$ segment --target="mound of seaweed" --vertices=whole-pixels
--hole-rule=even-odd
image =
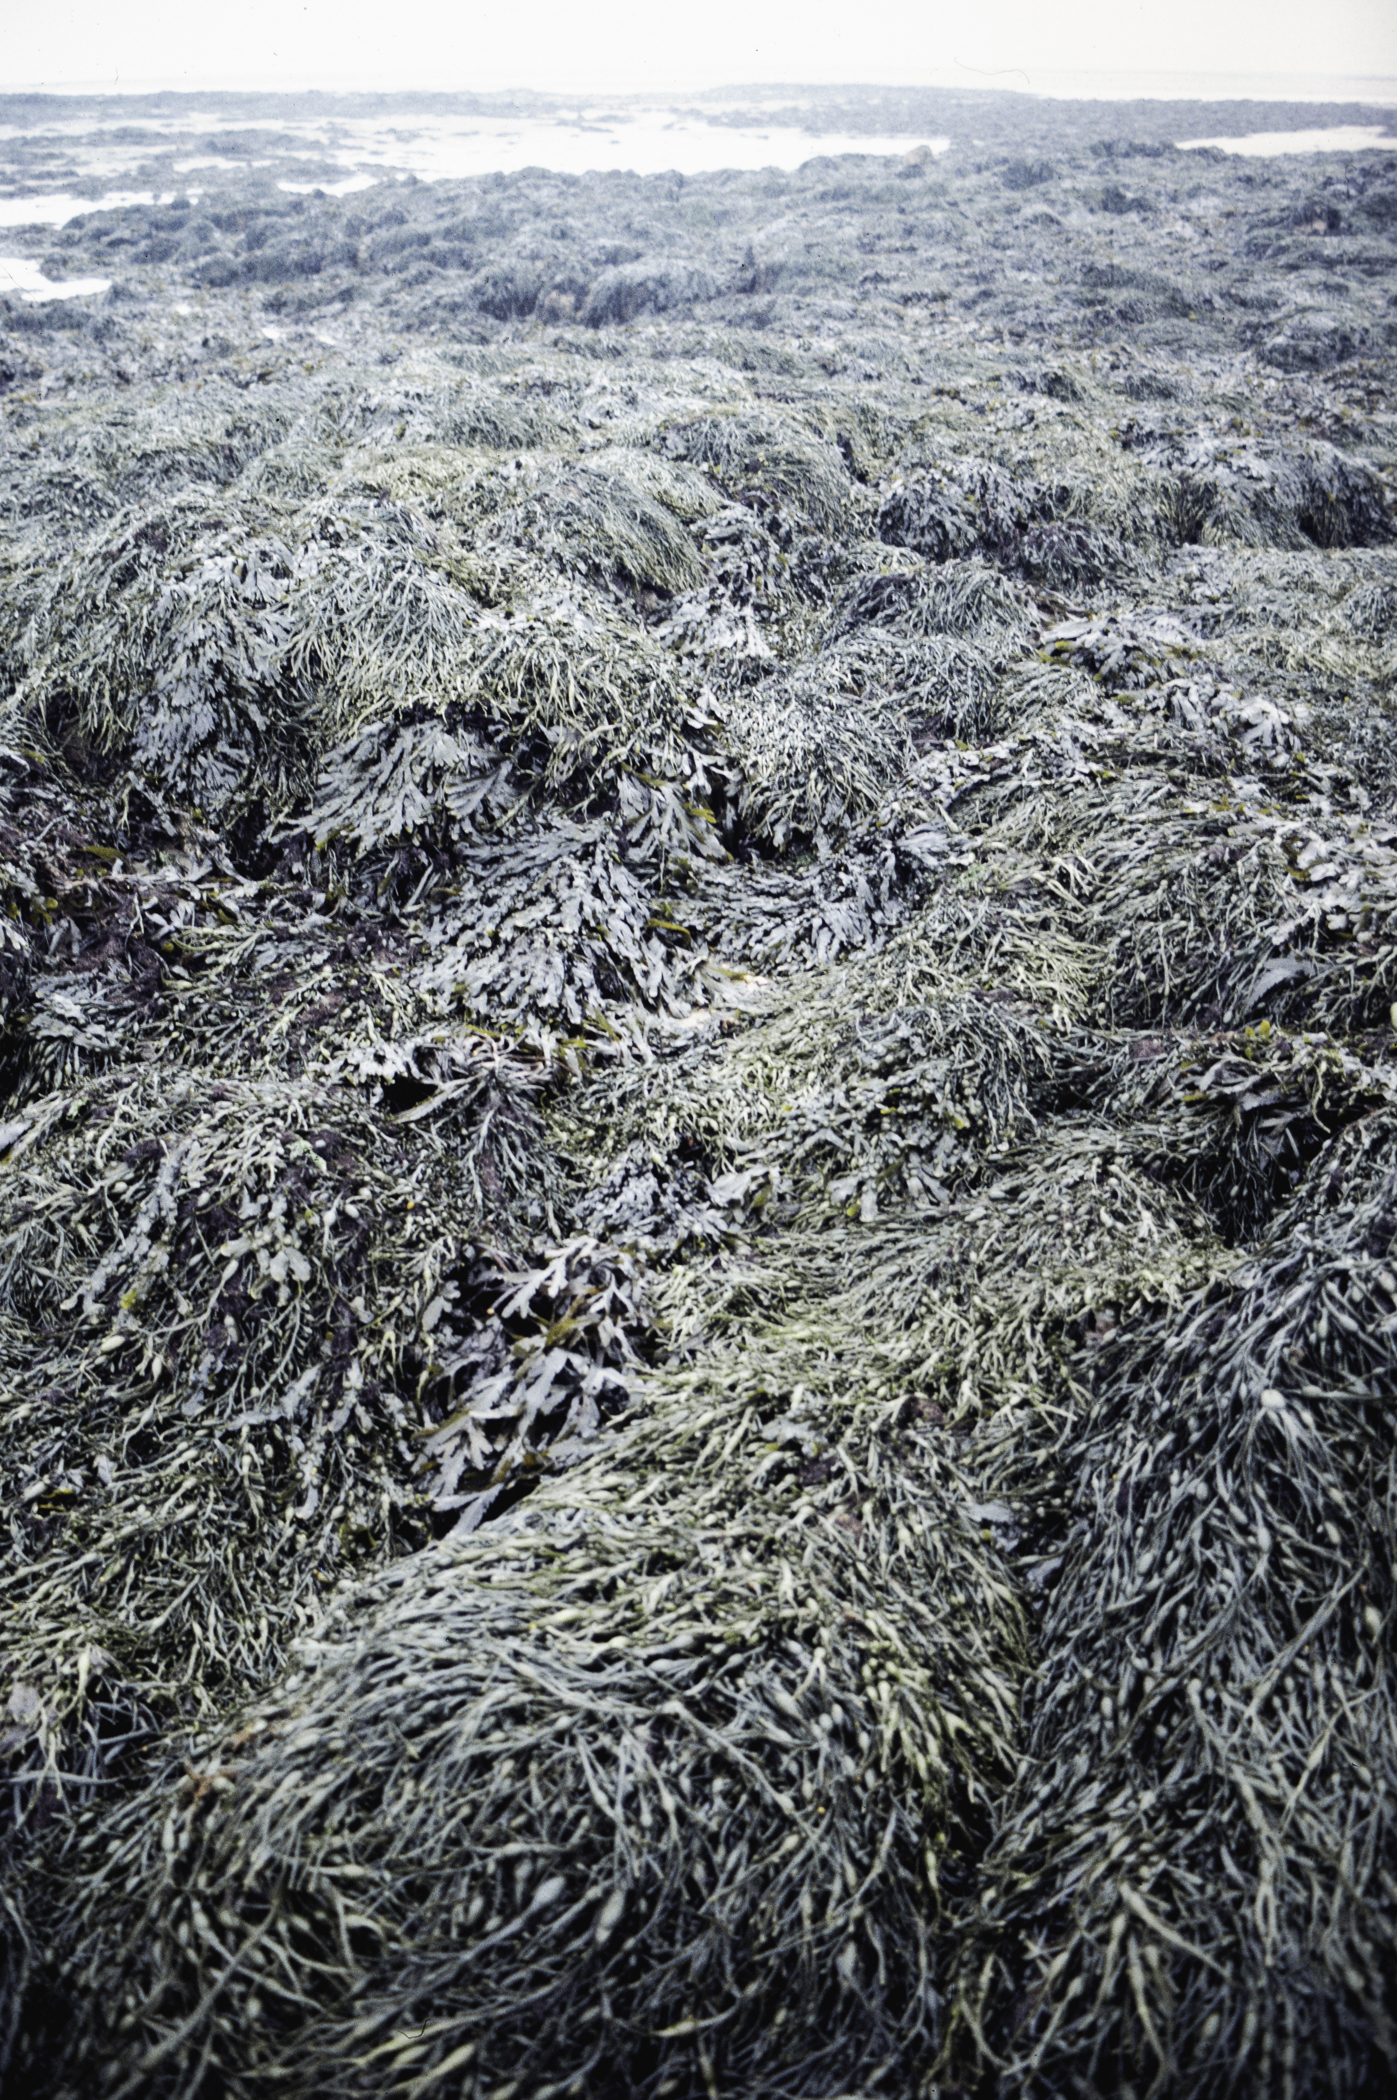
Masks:
[[[0,2078],[23,2096],[320,2094],[970,2095],[1368,2097],[1397,2075],[1393,1489],[1397,918],[1390,155],[1236,162],[1121,141],[1084,149],[1072,121],[1032,159],[854,157],[744,178],[520,177],[305,198],[252,178],[188,205],[98,214],[17,242],[117,280],[109,295],[7,313],[0,447],[0,1493],[5,1503]]]
[[[112,1876],[150,1889],[150,1926],[116,2000],[134,2012],[85,2035],[88,2062],[157,2090],[186,2090],[213,2057],[228,2090],[332,2091],[464,2076],[474,2091],[521,2075],[533,2089],[671,2090],[714,2081],[770,2092],[884,2089],[934,2052],[940,2024],[934,1950],[939,1859],[964,1847],[977,1795],[1007,1773],[1005,1727],[1022,1663],[1022,1618],[1009,1594],[986,1588],[973,1535],[953,1521],[954,1487],[921,1437],[898,1435],[884,1408],[847,1424],[812,1406],[778,1419],[758,1395],[743,1404],[689,1388],[496,1539],[409,1562],[318,1649],[311,1671],[167,1791],[159,1814],[133,1800],[122,1837],[70,1862],[85,1928],[109,1912]],[[968,1586],[966,1615],[948,1626],[926,1600],[951,1583]],[[125,1960],[117,1945],[79,1937],[93,1980]],[[279,1980],[309,1956],[321,1975],[314,2003]],[[215,2039],[236,2004],[238,2042]]]

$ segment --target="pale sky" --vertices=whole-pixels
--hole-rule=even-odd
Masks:
[[[0,85],[357,87],[533,88],[570,93],[688,90],[752,82],[1048,85],[1048,71],[1377,76],[1397,76],[1397,0],[1095,0],[744,0],[703,0],[697,5],[650,0],[298,0],[238,0],[234,6],[187,0],[0,0]]]

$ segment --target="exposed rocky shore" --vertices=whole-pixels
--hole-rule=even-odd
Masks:
[[[0,305],[0,1641],[0,2061],[14,2095],[762,2096],[1353,2096],[1388,2092],[1397,2062],[1397,1289],[1396,150],[1249,160],[1168,143],[1226,121],[989,97],[885,120],[948,134],[948,153],[815,159],[793,174],[392,181],[343,197],[283,191],[279,162],[189,196],[0,235],[56,279],[109,279],[100,296]]]

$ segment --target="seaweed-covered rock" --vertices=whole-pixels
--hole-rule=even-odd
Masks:
[[[467,2077],[472,2092],[519,2074],[600,2093],[719,2081],[766,2091],[908,2090],[939,2042],[938,1879],[964,1842],[975,1800],[1002,1760],[1019,1661],[1014,1611],[997,1611],[996,1642],[934,1597],[978,1577],[975,1534],[929,1514],[955,1497],[925,1443],[860,1424],[820,1460],[829,1424],[808,1408],[775,1420],[768,1410],[688,1403],[572,1477],[565,1494],[489,1545],[409,1563],[326,1644],[296,1686],[127,1813],[121,1880],[91,1856],[107,1839],[75,1829],[71,1865],[85,1889],[78,1961],[109,1977],[132,1903],[147,1915],[135,1963],[122,1978],[123,2035],[93,2030],[53,2089],[119,2064],[153,2091],[203,2092],[214,2054],[225,2090],[253,2092],[272,2077],[292,2091],[361,2090],[362,2079]],[[217,1934],[205,1934],[200,1890],[220,1890]],[[628,1514],[648,1473],[651,1510]]]
[[[1371,341],[1368,332],[1341,315],[1308,313],[1291,317],[1280,331],[1264,340],[1259,351],[1265,362],[1284,372],[1317,371],[1362,354]]]
[[[1170,142],[1276,116],[1145,104],[1108,140],[1098,104],[830,90],[782,113],[733,100],[714,123],[896,125],[953,147],[692,178],[547,171],[309,195],[342,155],[280,104],[238,105],[199,203],[127,206],[6,235],[46,270],[113,280],[110,293],[6,308],[0,398],[0,1801],[0,2058],[25,2096],[624,2092],[675,2100],[847,2094],[1369,2100],[1393,2078],[1392,1134],[1397,967],[1390,154],[1237,158]],[[0,125],[11,171],[41,150]]]
[[[603,269],[592,281],[581,316],[591,327],[629,322],[645,314],[660,313],[713,298],[720,287],[712,270],[674,260],[640,260]]]
[[[1314,1169],[1234,1278],[1153,1325],[1107,1338],[1079,1435],[1097,1462],[1080,1486],[1049,1617],[1074,1659],[1032,1705],[1027,1762],[986,1863],[986,1915],[965,1952],[965,1979],[981,2005],[1011,1915],[1022,1921],[1012,1983],[1034,2007],[998,2075],[1006,2092],[1028,2076],[1060,2091],[1084,2074],[1100,2084],[1167,2080],[1173,2090],[1205,2090],[1225,2076],[1265,2092],[1306,2064],[1343,2091],[1360,2089],[1373,2040],[1390,2057],[1394,2039],[1394,1925],[1383,1868],[1391,1847],[1393,1516],[1387,1450],[1391,1438],[1393,1173],[1390,1108]],[[1341,1813],[1351,1866],[1335,1877],[1329,1847]],[[1255,1900],[1222,1912],[1222,1883],[1255,1885]]]

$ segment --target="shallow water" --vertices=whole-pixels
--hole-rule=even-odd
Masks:
[[[323,128],[326,155],[357,166],[412,173],[426,180],[520,170],[533,165],[575,174],[614,169],[643,174],[674,172],[692,174],[727,169],[796,168],[815,156],[860,153],[900,155],[925,144],[942,153],[950,141],[906,135],[823,134],[784,127],[715,124],[700,116],[660,110],[628,115],[581,112],[575,122],[437,118],[389,126],[378,120],[353,121]]]
[[[61,225],[83,213],[135,204],[150,204],[153,200],[153,191],[146,189],[108,191],[97,197],[86,197],[67,192],[56,192],[25,197],[0,198],[0,226],[35,225]]]
[[[579,109],[574,119],[415,115],[409,119],[351,118],[236,124],[237,151],[208,114],[163,122],[163,153],[148,140],[132,145],[114,120],[86,128],[69,120],[44,126],[44,135],[81,165],[85,176],[112,185],[101,197],[82,197],[68,189],[0,199],[0,224],[61,224],[82,212],[140,202],[191,189],[187,181],[276,170],[283,188],[343,195],[392,173],[431,181],[542,167],[571,175],[603,171],[696,174],[721,170],[795,169],[814,157],[860,152],[898,157],[922,145],[944,153],[948,138],[906,134],[824,133],[777,124],[713,122],[707,114],[664,109],[618,112],[603,106]],[[266,153],[257,151],[258,133],[266,134]]]
[[[52,283],[42,275],[39,263],[29,259],[0,255],[0,296],[16,296],[29,303],[101,293],[108,289],[110,280],[102,277],[85,277]]]
[[[1329,151],[1353,151],[1387,147],[1397,152],[1397,136],[1378,127],[1341,126],[1335,127],[1277,132],[1260,132],[1239,136],[1184,139],[1178,142],[1183,148],[1214,147],[1228,152],[1252,156]]]

